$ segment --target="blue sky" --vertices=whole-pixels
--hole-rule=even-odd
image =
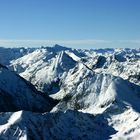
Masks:
[[[92,48],[121,47],[125,47],[140,48],[140,0],[0,0],[0,46],[17,47],[25,46],[29,47],[38,46],[45,45],[43,46],[49,45],[58,44],[76,48]]]

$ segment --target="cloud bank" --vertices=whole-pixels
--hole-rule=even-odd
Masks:
[[[122,46],[127,47],[129,47],[131,44],[132,48],[134,45],[135,49],[136,47],[140,47],[140,40],[108,40],[94,39],[90,39],[74,40],[16,40],[10,39],[12,40],[4,39],[0,39],[0,46],[13,47],[32,47],[49,46],[53,46],[55,44],[59,44],[65,46],[73,47],[80,46],[78,47],[83,46],[81,47],[85,46],[84,48],[86,48],[86,46],[98,47],[104,48],[107,47],[124,47]]]

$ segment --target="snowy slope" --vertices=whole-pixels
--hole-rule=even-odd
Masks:
[[[112,139],[127,139],[131,138],[135,139],[139,137],[140,139],[140,107],[139,109],[140,103],[140,87],[136,85],[117,77],[107,74],[97,74],[83,66],[78,66],[80,67],[78,71],[74,73],[67,79],[63,89],[62,90],[62,91],[54,95],[51,95],[55,98],[62,98],[58,105],[55,106],[51,112],[59,112],[60,110],[64,112],[69,109],[73,110],[77,110],[81,112],[86,113],[94,114],[95,116],[101,114],[105,117],[108,122],[109,126],[111,126],[116,132],[113,136],[112,134]],[[61,96],[63,93],[63,97]]]
[[[45,112],[43,111],[48,111],[52,108],[53,102],[49,97],[43,97],[43,95],[39,92],[28,82],[15,73],[9,70],[4,66],[0,65],[0,111],[4,112],[9,111],[25,110],[36,111]]]
[[[12,72],[1,65],[0,82],[0,89],[9,96],[1,96],[1,108],[4,107],[7,112],[0,114],[0,138],[5,139],[9,138],[14,140],[17,139],[64,139],[93,139],[97,140],[112,139],[116,140],[121,139],[131,139],[133,140],[140,139],[140,49],[107,49],[77,50],[56,45],[53,47],[47,47],[37,48],[16,58],[8,59],[6,65],[12,70],[24,77],[28,82],[24,80],[13,72]],[[22,108],[15,109],[13,113],[9,105],[9,103],[13,105],[13,100],[16,105],[16,107],[22,104]],[[58,104],[54,106],[55,102],[48,97],[47,94],[54,99],[60,100]],[[46,94],[38,92],[29,82],[30,82],[38,89]],[[52,107],[52,110],[48,113],[38,113],[40,112],[49,111]],[[3,102],[9,98],[11,102]],[[33,109],[35,106],[35,113],[33,113]],[[28,103],[28,110],[26,103]],[[15,112],[15,111],[20,110],[22,111]]]
[[[96,72],[100,72],[109,74],[113,74],[114,76],[118,76],[128,80],[136,84],[140,85],[139,78],[140,80],[140,49],[110,49],[88,50],[78,50],[67,48],[57,45],[56,44],[53,48],[49,47],[39,48],[33,51],[33,52],[23,56],[18,59],[14,59],[13,61],[10,61],[10,65],[9,68],[15,71],[21,75],[23,77],[28,80],[33,84],[37,86],[38,89],[42,91],[46,91],[43,87],[48,85],[48,83],[51,83],[51,79],[55,79],[55,81],[57,81],[56,79],[60,79],[60,74],[55,74],[58,72],[52,72],[52,69],[48,70],[49,68],[47,67],[54,67],[54,61],[57,61],[58,58],[62,52],[66,55],[62,57],[64,58],[61,60],[68,61],[68,62],[73,61],[80,62],[80,61]],[[50,79],[43,80],[46,78],[42,78],[42,74],[45,75],[50,78]],[[70,57],[71,60],[68,60],[63,57]],[[69,69],[73,68],[73,64],[71,65],[70,63]],[[59,63],[61,63],[60,60]],[[63,75],[62,72],[61,75]]]
[[[26,54],[27,54],[33,51],[35,49],[33,48],[26,48],[28,49],[24,48],[8,48],[0,47],[0,63],[4,65],[9,65],[11,60],[14,60],[25,55]]]
[[[70,139],[68,140],[74,139],[74,140],[78,139],[82,139],[87,140],[87,139],[91,140],[96,139],[100,140],[109,139],[111,135],[115,133],[116,131],[107,124],[108,121],[101,115],[94,116],[92,115],[80,112],[68,110],[69,111],[63,112],[51,113],[41,114],[22,111],[17,112],[13,113],[4,113],[0,116],[0,120],[3,119],[3,120],[8,118],[8,122],[7,123],[3,122],[1,124],[0,131],[1,139],[7,139],[7,138],[15,140],[15,139],[19,139],[21,140],[26,139],[30,140],[32,139],[43,140],[47,140],[47,139],[51,140],[58,139],[56,140],[61,140]]]
[[[62,86],[61,90],[56,94],[51,95],[52,97],[57,99],[61,99],[60,103],[53,109],[59,110],[63,109],[63,111],[68,109],[81,110],[85,112],[96,114],[97,113],[101,113],[106,109],[112,104],[117,103],[115,102],[122,104],[122,102],[125,102],[131,105],[133,105],[133,108],[137,110],[139,113],[139,108],[140,104],[139,103],[140,87],[136,85],[124,80],[121,78],[108,74],[101,74],[103,73],[98,74],[93,71],[92,71],[82,64],[79,64],[78,68],[73,69],[69,74],[66,79],[64,84]]]
[[[33,52],[26,55],[16,60],[11,62],[12,63],[11,68],[12,69],[17,72],[23,77],[34,85],[35,85],[38,90],[46,92],[49,90],[51,95],[51,93],[53,93],[57,92],[59,89],[59,85],[60,79],[64,78],[67,74],[68,71],[74,67],[75,67],[77,62],[64,51],[61,51],[57,53],[52,51],[51,52],[46,49],[38,49]],[[53,84],[53,88],[52,86]]]
[[[95,72],[102,73],[112,74],[112,75],[121,77],[122,78],[130,81],[138,85],[140,85],[140,49],[116,49],[113,51],[112,49],[112,52],[108,51],[106,49],[104,50],[99,50],[93,51],[94,53],[90,52],[89,58],[88,56],[86,59],[85,64],[90,68],[94,70]],[[98,53],[95,54],[95,52],[96,52]]]
[[[105,74],[96,74],[81,64],[78,69],[70,78],[71,83],[67,81],[65,87],[66,92],[66,97],[62,98],[59,104],[54,107],[51,113],[40,114],[36,113],[22,111],[13,113],[2,113],[2,116],[0,118],[1,125],[0,130],[1,138],[7,138],[9,137],[14,139],[18,138],[33,139],[31,138],[42,139],[81,139],[110,139],[108,138],[116,139],[120,138],[126,139],[131,138],[135,139],[140,137],[139,135],[140,127],[140,114],[139,116],[140,108],[139,110],[140,103],[139,101],[140,87],[131,83],[120,78]]]

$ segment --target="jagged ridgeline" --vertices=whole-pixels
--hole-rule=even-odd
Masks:
[[[88,50],[65,48],[67,47],[56,45],[53,47],[29,48],[0,48],[0,112],[1,110],[0,119],[0,139],[35,139],[39,140],[70,139],[92,140],[117,139],[140,139],[140,78],[140,49],[94,49]]]
[[[36,89],[32,84],[24,79],[14,72],[10,71],[7,67],[0,64],[0,111],[3,112],[10,112],[10,111],[14,112],[19,110],[23,110],[37,112],[41,112],[50,111],[55,104],[56,104],[54,100],[49,97],[38,91]]]

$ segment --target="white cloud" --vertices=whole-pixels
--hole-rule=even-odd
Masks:
[[[1,39],[0,41],[0,45],[2,46],[6,46],[4,45],[9,46],[9,45],[12,46],[19,46],[17,45],[23,46],[27,46],[25,45],[29,46],[32,45],[30,46],[37,45],[35,46],[46,45],[51,45],[58,44],[62,45],[60,44],[65,45],[77,45],[75,46],[80,45],[90,45],[101,44],[110,43],[113,41],[103,40],[88,39],[82,40],[5,40]]]
[[[140,40],[120,40],[117,42],[122,43],[131,43],[136,44],[140,44]]]
[[[0,46],[9,47],[32,47],[49,46],[54,46],[52,45],[57,44],[70,47],[83,48],[89,48],[94,47],[99,48],[103,48],[112,47],[110,48],[117,47],[115,48],[121,47],[119,48],[128,47],[140,47],[140,40],[107,40],[95,39],[91,39],[75,40],[14,40],[0,39]]]

